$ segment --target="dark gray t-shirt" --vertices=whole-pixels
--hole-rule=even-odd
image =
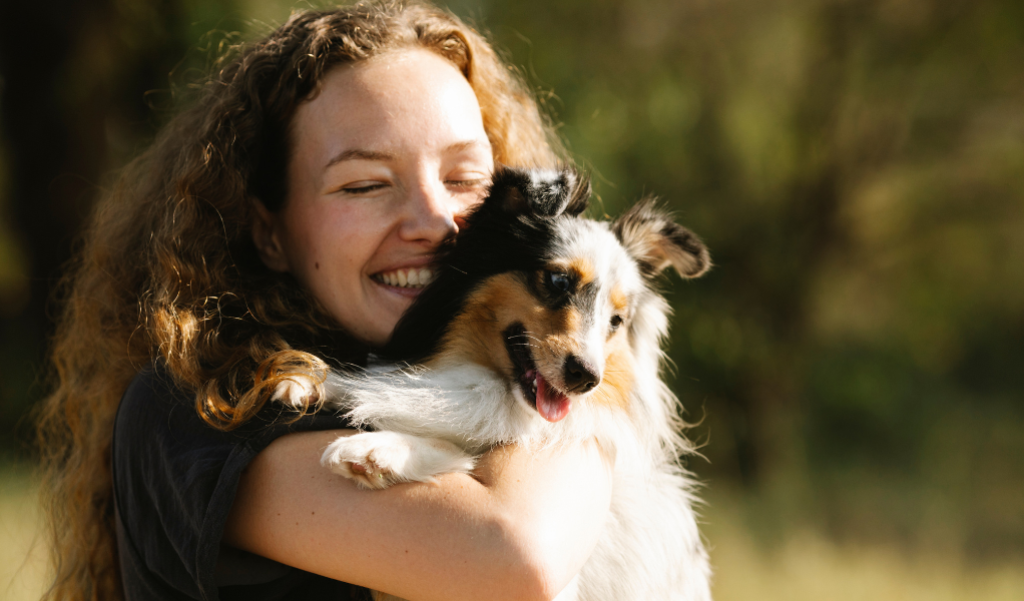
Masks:
[[[175,386],[171,378],[158,369],[149,368],[138,374],[125,392],[116,417],[112,448],[112,464],[117,511],[118,549],[126,600],[220,600],[244,599],[252,601],[370,599],[368,591],[221,545],[222,535],[242,471],[255,456],[277,438],[288,433],[342,428],[347,426],[339,417],[324,411],[292,421],[290,411],[270,403],[258,415],[237,429],[226,433],[209,426],[197,415],[193,396]]]

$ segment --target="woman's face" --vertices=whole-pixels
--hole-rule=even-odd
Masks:
[[[442,241],[455,234],[464,212],[483,199],[493,167],[492,150],[483,127],[479,104],[467,81],[451,63],[424,49],[397,52],[350,66],[337,67],[326,75],[321,93],[298,108],[291,124],[291,155],[288,167],[288,193],[283,207],[276,215],[262,212],[253,234],[264,261],[271,269],[290,272],[353,335],[373,345],[385,344],[398,320],[429,280],[435,250]]]

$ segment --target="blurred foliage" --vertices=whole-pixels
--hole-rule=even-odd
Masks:
[[[978,558],[1024,554],[1024,222],[1024,7],[1018,0],[591,0],[487,2],[452,1],[449,8],[485,29],[534,85],[577,160],[594,171],[599,213],[614,214],[643,194],[656,194],[708,243],[717,267],[700,281],[665,284],[676,313],[670,355],[676,364],[673,385],[699,424],[691,433],[707,443],[691,467],[714,488],[740,485],[751,495],[748,524],[766,540],[803,523],[835,537],[954,549]],[[138,151],[175,101],[166,89],[189,81],[228,35],[213,30],[259,33],[288,17],[289,5],[275,0],[103,0],[68,24],[70,50],[28,94],[65,121],[68,159],[47,171],[27,171],[23,137],[11,136],[13,83],[5,70],[3,147],[0,151],[0,315],[4,319],[2,407],[5,432],[39,393],[28,387],[37,357],[45,325],[25,326],[23,316],[43,303],[32,281],[52,284],[53,273],[39,273],[35,248],[55,242],[18,213],[70,179],[80,183],[75,202],[89,204],[106,171]],[[21,44],[6,44],[7,61],[32,47],[24,35]]]

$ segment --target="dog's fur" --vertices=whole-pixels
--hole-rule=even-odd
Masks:
[[[327,383],[328,403],[343,410],[354,426],[371,431],[336,440],[323,454],[323,465],[369,488],[383,488],[400,481],[426,481],[436,474],[471,471],[474,456],[498,444],[564,444],[594,439],[615,457],[611,515],[597,547],[579,575],[558,599],[605,600],[710,600],[708,562],[693,513],[694,481],[678,464],[678,456],[693,449],[681,435],[680,405],[658,376],[669,307],[653,288],[653,280],[669,265],[686,278],[700,276],[710,265],[707,251],[696,236],[676,224],[649,201],[638,204],[611,225],[579,217],[589,200],[589,185],[572,171],[526,171],[506,169],[496,174],[489,198],[471,215],[457,245],[442,252],[441,273],[408,311],[381,356],[387,362],[357,375],[332,374]],[[298,377],[278,390],[279,401],[306,403],[313,384]]]

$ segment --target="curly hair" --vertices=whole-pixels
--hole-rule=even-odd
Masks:
[[[328,364],[316,351],[324,337],[356,344],[292,279],[267,269],[258,258],[250,236],[257,201],[272,211],[280,210],[287,190],[288,126],[298,105],[316,95],[325,73],[336,65],[360,61],[403,48],[424,48],[443,56],[460,70],[476,93],[496,163],[549,167],[563,154],[551,127],[521,79],[496,54],[484,37],[447,12],[423,4],[374,2],[336,9],[298,12],[265,39],[234,47],[218,62],[191,105],[163,128],[150,148],[129,164],[97,207],[85,236],[84,245],[62,286],[62,309],[52,353],[55,386],[38,413],[44,470],[44,502],[48,516],[55,578],[46,599],[119,599],[123,595],[118,571],[110,458],[113,419],[122,393],[139,369],[159,361],[181,387],[195,393],[195,409],[209,425],[227,431],[255,416],[285,374],[299,372],[324,377]]]

